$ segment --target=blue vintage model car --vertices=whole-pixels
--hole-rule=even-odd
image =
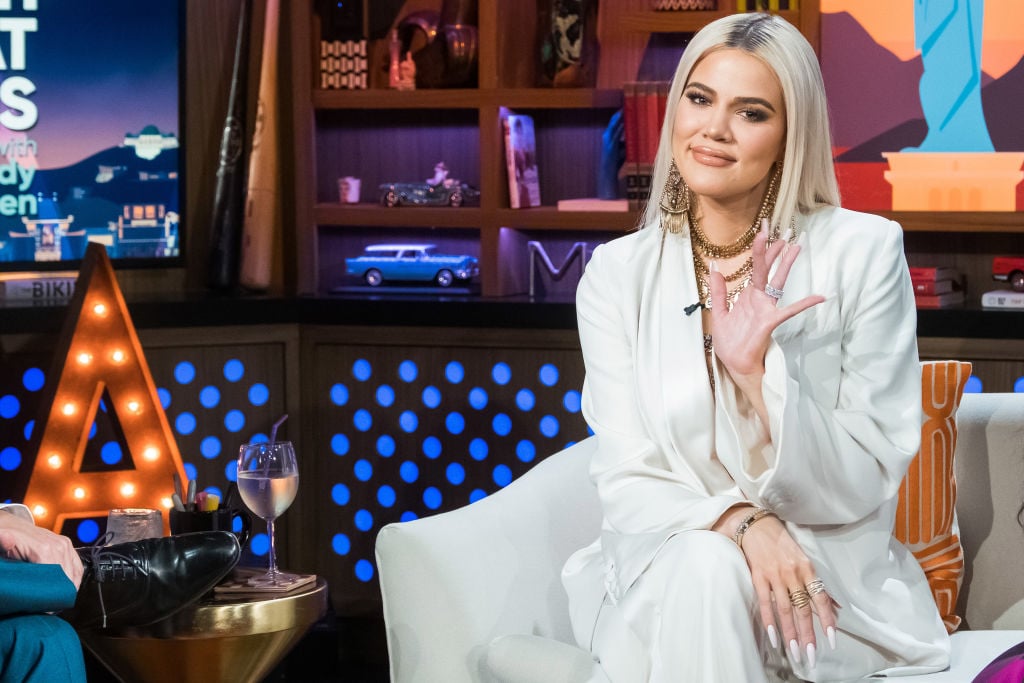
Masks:
[[[438,253],[435,245],[425,244],[381,244],[367,246],[362,255],[345,259],[347,274],[361,278],[372,287],[378,286],[387,280],[432,282],[441,287],[448,287],[457,281],[467,282],[479,273],[477,257],[465,255],[451,255]]]
[[[398,183],[386,183],[379,186],[380,201],[384,206],[393,207],[406,205],[419,206],[448,206],[457,207],[465,205],[475,205],[479,203],[480,191],[471,186],[459,181],[448,180],[441,183],[433,184],[426,182]]]

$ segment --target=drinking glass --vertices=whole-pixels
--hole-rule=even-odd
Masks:
[[[266,521],[269,540],[269,567],[266,575],[250,578],[249,583],[254,586],[278,586],[290,577],[278,570],[276,559],[274,521],[288,509],[297,494],[298,484],[298,471],[293,443],[286,441],[247,443],[240,447],[237,470],[237,481],[238,491],[243,501],[252,512]]]
[[[136,508],[119,508],[110,510],[108,514],[106,529],[109,537],[107,545],[138,541],[149,538],[155,538],[163,536],[163,524],[161,511],[156,509]]]

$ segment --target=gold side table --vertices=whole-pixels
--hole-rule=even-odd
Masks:
[[[142,627],[86,631],[79,633],[82,643],[121,680],[132,683],[184,683],[195,681],[253,682],[262,680],[327,611],[327,586],[324,578],[318,577],[315,583],[286,595],[220,594],[204,599],[161,621]]]

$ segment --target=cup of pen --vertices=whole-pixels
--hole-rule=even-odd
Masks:
[[[252,517],[247,510],[225,507],[211,510],[199,510],[187,509],[181,510],[172,508],[169,512],[169,522],[172,535],[204,531],[227,531],[235,533],[241,546],[244,547],[251,534]],[[240,520],[240,528],[235,530],[235,519]]]

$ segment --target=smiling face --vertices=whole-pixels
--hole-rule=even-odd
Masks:
[[[709,52],[694,66],[677,108],[673,124],[672,152],[681,174],[699,201],[708,200],[724,206],[741,207],[752,206],[757,210],[773,163],[783,159],[786,133],[786,113],[782,89],[776,74],[761,60],[741,50],[726,48]]]

